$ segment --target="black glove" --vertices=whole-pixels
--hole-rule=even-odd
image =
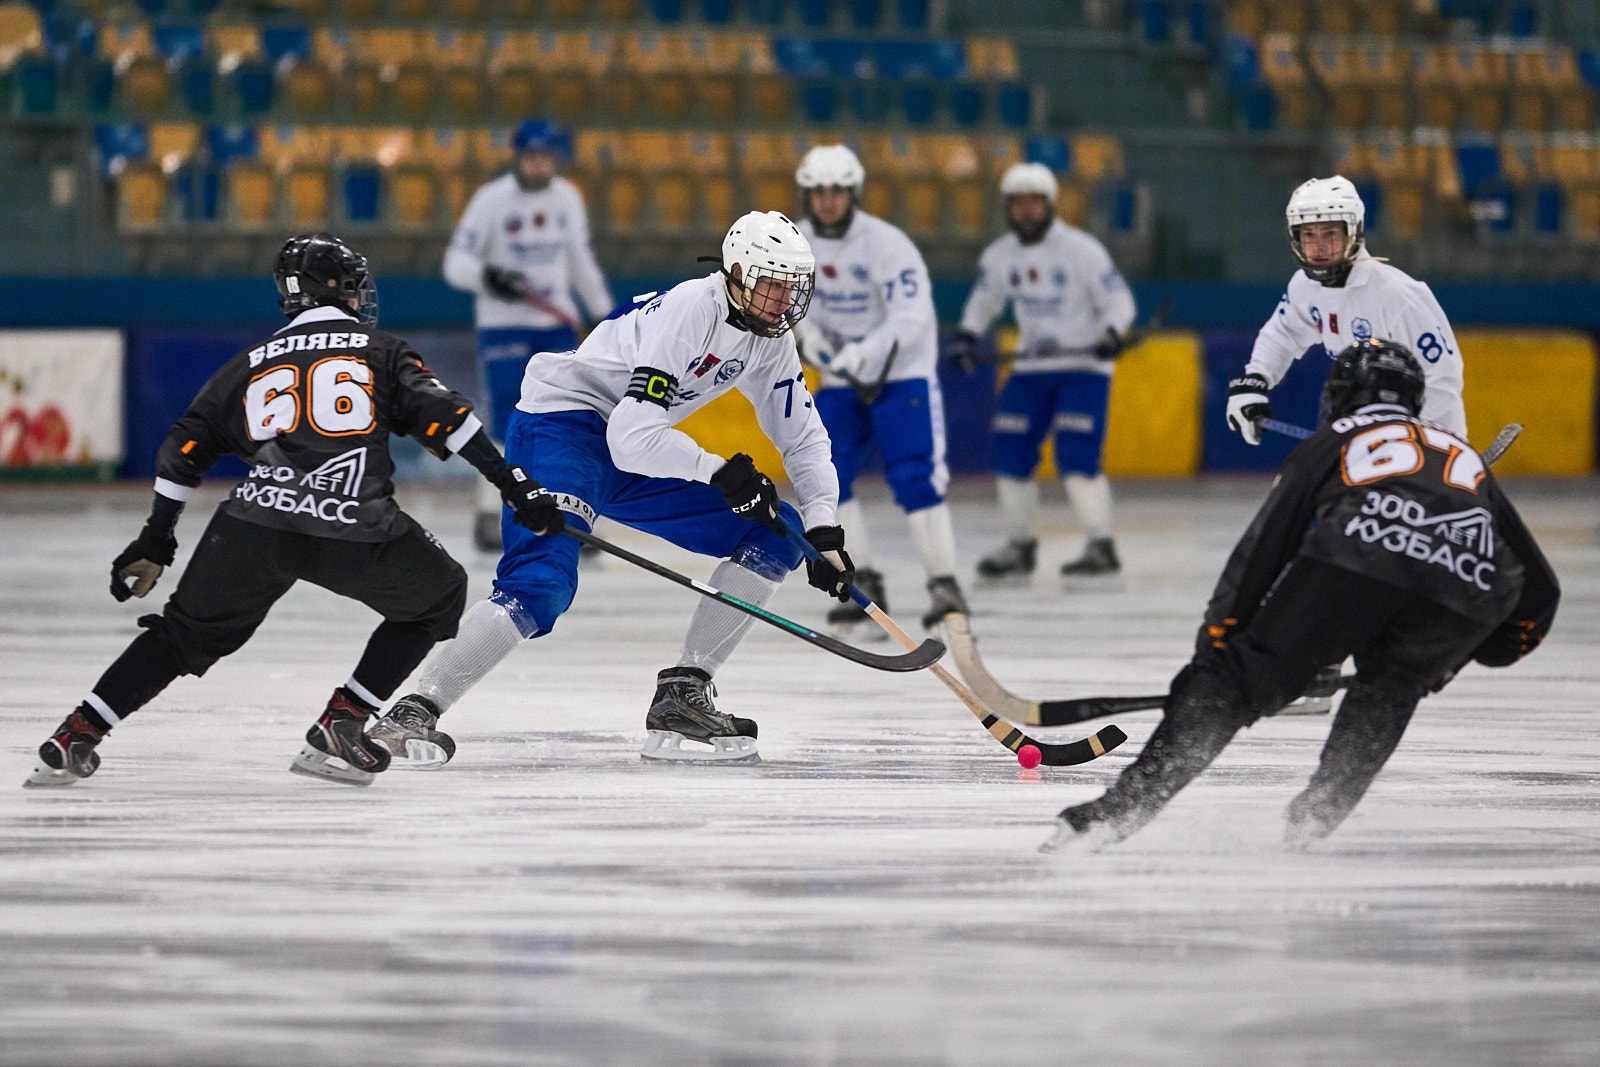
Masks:
[[[980,364],[979,354],[980,338],[974,333],[967,330],[959,330],[948,339],[946,353],[947,360],[954,368],[964,374],[973,373]]]
[[[1247,374],[1230,379],[1226,413],[1227,422],[1230,429],[1238,433],[1251,445],[1259,445],[1259,436],[1256,424],[1257,419],[1273,417],[1267,395],[1268,383],[1264,377],[1258,374]]]
[[[840,526],[822,526],[806,531],[804,537],[824,558],[820,560],[807,559],[806,566],[809,584],[844,602],[848,602],[855,575],[852,561],[844,549],[845,536]]]
[[[729,507],[737,514],[765,526],[781,537],[786,535],[787,529],[779,515],[779,498],[773,482],[755,468],[753,461],[747,454],[739,453],[727,461],[710,479],[710,484],[721,492]]]
[[[136,539],[114,559],[111,569],[110,591],[115,600],[123,603],[131,597],[144,597],[152,590],[163,570],[173,562],[177,547],[176,539],[170,531],[158,530],[147,524]]]
[[[528,291],[527,279],[518,271],[506,268],[485,266],[482,277],[483,283],[492,295],[507,301],[520,302],[526,299]]]
[[[495,483],[507,505],[512,508],[515,522],[539,535],[552,536],[561,533],[565,527],[565,520],[554,495],[545,490],[540,483],[532,479],[519,466],[509,466]]]
[[[1127,348],[1127,339],[1112,327],[1108,327],[1104,336],[1093,348],[1093,352],[1096,358],[1109,360],[1117,358]]]

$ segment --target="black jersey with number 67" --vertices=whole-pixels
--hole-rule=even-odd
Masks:
[[[1297,555],[1311,558],[1397,586],[1476,621],[1495,624],[1509,619],[1526,630],[1533,645],[1549,629],[1560,593],[1556,578],[1523,522],[1476,451],[1461,437],[1394,410],[1375,409],[1344,416],[1302,443],[1287,457],[1269,496],[1234,551],[1215,590],[1200,635],[1201,646],[1219,642],[1253,616],[1283,570]],[[1311,604],[1305,610],[1314,612],[1326,606]]]
[[[191,488],[223,454],[235,453],[253,466],[249,474],[231,493],[220,509],[241,519],[269,527],[350,541],[384,541],[402,532],[391,480],[394,468],[387,444],[391,433],[411,436],[444,459],[480,427],[469,400],[437,381],[407,343],[394,335],[364,325],[330,306],[303,312],[273,337],[235,355],[215,373],[171,429],[157,456],[157,477]]]

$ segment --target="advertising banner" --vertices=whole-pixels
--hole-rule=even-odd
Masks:
[[[124,336],[116,330],[0,330],[0,469],[6,472],[117,466],[124,456],[123,409]]]

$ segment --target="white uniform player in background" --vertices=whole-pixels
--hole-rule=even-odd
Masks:
[[[838,491],[827,435],[809,394],[789,329],[804,317],[812,290],[814,257],[797,227],[780,213],[751,212],[735,222],[723,241],[722,270],[622,304],[573,351],[541,352],[528,361],[522,396],[509,422],[506,450],[557,500],[569,523],[589,531],[601,515],[719,560],[710,584],[759,608],[802,559],[786,532],[800,530],[823,559],[807,563],[808,581],[843,600],[853,571],[836,518]],[[414,742],[431,742],[447,759],[454,749],[434,727],[440,715],[522,641],[548,634],[573,600],[578,585],[578,541],[535,533],[506,519],[505,546],[490,596],[465,612],[458,637],[442,646],[424,668],[417,691],[400,700],[372,731],[398,757],[410,756]],[[675,760],[749,760],[757,755],[755,722],[720,712],[712,705],[712,677],[743,637],[753,617],[706,599],[694,611],[678,664],[661,671],[646,721],[645,757]],[[762,432],[777,446],[800,509],[780,503],[775,487],[743,452],[728,459],[705,451],[675,425],[734,387],[753,404]],[[537,689],[529,699],[565,716],[573,710],[569,694]]]
[[[855,479],[875,441],[896,503],[905,511],[927,573],[931,606],[921,621],[930,629],[948,613],[968,610],[955,575],[953,535],[945,493],[948,481],[943,403],[937,375],[937,322],[928,272],[918,249],[900,229],[857,208],[866,172],[856,155],[844,144],[814,147],[803,159],[796,175],[807,217],[798,224],[816,254],[817,272],[813,308],[796,329],[803,359],[823,372],[815,402],[830,435],[841,492],[840,525],[848,531],[853,553],[860,561],[856,582],[866,595],[887,611],[882,575],[871,566],[863,510],[852,492]],[[828,613],[830,624],[849,628],[867,618],[860,608],[848,603]]]
[[[513,134],[514,163],[511,171],[477,189],[457,226],[444,259],[444,278],[454,288],[474,293],[479,355],[484,364],[493,439],[503,443],[507,419],[517,403],[526,361],[537,352],[576,349],[580,317],[574,296],[580,297],[589,321],[601,320],[615,304],[592,251],[584,203],[576,186],[555,174],[558,162],[570,154],[566,134],[543,120],[521,122]],[[480,496],[474,532],[479,549],[498,551],[502,502],[487,490]]]
[[[977,564],[980,575],[989,578],[1030,575],[1035,568],[1037,543],[1033,528],[1040,490],[1033,476],[1045,436],[1054,431],[1056,464],[1070,505],[1088,538],[1083,556],[1061,568],[1067,576],[1112,574],[1121,569],[1112,538],[1112,497],[1102,462],[1113,363],[1136,316],[1135,301],[1105,247],[1093,237],[1054,216],[1058,185],[1048,166],[1024,162],[1008,168],[1000,184],[1010,232],[989,245],[981,256],[978,275],[950,350],[956,367],[970,371],[976,364],[978,337],[1011,305],[1020,333],[1011,373],[998,398],[994,426],[993,465],[1006,544]]]
[[[1338,176],[1305,182],[1292,193],[1286,212],[1291,248],[1301,264],[1271,317],[1259,333],[1244,374],[1229,381],[1227,425],[1252,445],[1260,443],[1255,419],[1272,416],[1267,392],[1283,378],[1295,360],[1309,354],[1327,363],[1352,343],[1373,338],[1405,345],[1421,362],[1427,383],[1420,418],[1465,438],[1467,430],[1463,401],[1463,362],[1450,324],[1428,286],[1369,254],[1364,245],[1364,204],[1350,181]]]

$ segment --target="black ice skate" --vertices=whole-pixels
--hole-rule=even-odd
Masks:
[[[475,518],[473,529],[474,546],[480,551],[497,553],[503,550],[500,516],[499,512],[479,512]]]
[[[839,605],[830,610],[826,616],[829,627],[848,633],[861,623],[869,621],[869,615],[860,607],[851,601]],[[884,582],[881,573],[871,569],[856,570],[854,584],[867,598],[887,613],[888,607],[884,591]],[[870,629],[875,634],[882,634],[875,626]]]
[[[1077,560],[1063,565],[1060,572],[1062,576],[1071,578],[1112,576],[1120,573],[1120,564],[1112,538],[1100,538],[1089,541],[1082,556]]]
[[[941,576],[931,580],[926,584],[930,597],[930,609],[921,618],[924,629],[930,630],[937,626],[947,614],[958,613],[964,615],[970,614],[968,606],[955,578],[951,576]]]
[[[976,569],[980,577],[991,580],[999,580],[1013,578],[1025,578],[1032,575],[1036,565],[1037,539],[1009,542],[979,562]]]
[[[386,745],[368,739],[363,731],[371,714],[356,707],[337,689],[322,715],[306,734],[307,742],[289,766],[293,773],[356,786],[368,786],[376,774],[387,768],[392,757]]]
[[[1275,714],[1282,715],[1318,715],[1331,713],[1333,698],[1341,686],[1341,665],[1337,664],[1320,669],[1302,696],[1291,702]]]
[[[86,720],[80,711],[75,710],[62,722],[57,731],[39,748],[39,760],[29,778],[23,783],[25,787],[46,787],[70,785],[95,773],[100,763],[100,757],[94,749],[104,735]]]
[[[451,736],[435,728],[440,712],[436,704],[420,694],[410,694],[397,701],[386,714],[372,722],[367,731],[368,740],[382,742],[393,756],[392,769],[439,769],[453,757],[457,748]]]
[[[730,761],[759,762],[757,747],[757,724],[752,720],[728,715],[717,711],[711,701],[714,690],[709,675],[696,667],[676,667],[659,671],[657,689],[646,719],[647,738],[641,754],[643,758],[674,761]]]

